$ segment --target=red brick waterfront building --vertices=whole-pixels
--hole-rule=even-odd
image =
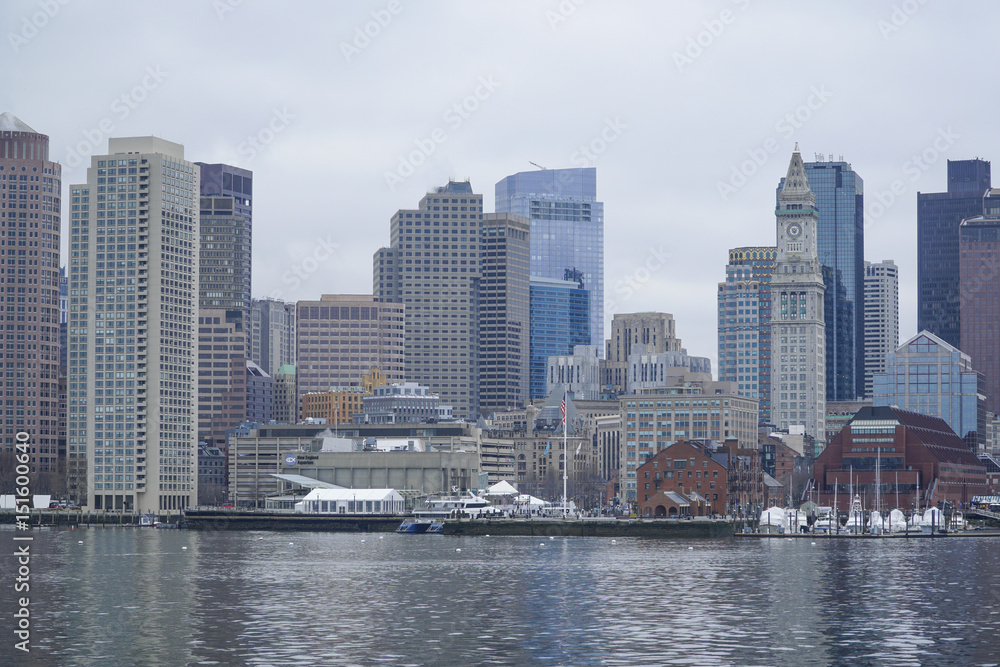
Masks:
[[[637,469],[637,502],[640,516],[659,516],[725,514],[727,505],[727,468],[698,443],[679,441],[660,451]]]
[[[841,431],[816,460],[813,473],[820,505],[834,505],[835,490],[840,508],[848,507],[852,483],[854,494],[861,494],[866,507],[872,507],[878,478],[883,507],[924,508],[942,501],[965,504],[974,496],[989,494],[985,467],[959,436],[940,418],[906,411],[893,407],[864,407]]]

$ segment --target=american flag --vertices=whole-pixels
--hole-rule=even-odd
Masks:
[[[564,393],[561,405],[561,409],[562,423],[565,424],[566,422],[566,398]]]

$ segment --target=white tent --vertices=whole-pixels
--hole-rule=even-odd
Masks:
[[[295,503],[295,511],[302,513],[376,514],[398,514],[404,512],[404,499],[395,489],[353,489],[339,488],[333,489],[315,488],[299,502]]]
[[[518,496],[514,499],[517,504],[527,505],[531,507],[543,507],[549,504],[545,501],[533,496],[524,494]]]
[[[488,488],[485,494],[487,496],[505,496],[510,495],[515,496],[519,494],[518,490],[508,482],[504,480]]]

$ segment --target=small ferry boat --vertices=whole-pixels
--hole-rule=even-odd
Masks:
[[[406,518],[395,531],[399,533],[417,534],[421,534],[429,532],[440,532],[440,530],[430,530],[437,524],[441,524],[442,522],[430,519],[412,518]]]
[[[448,519],[475,518],[492,514],[496,510],[490,502],[470,491],[466,495],[458,496],[433,496],[428,498],[423,506],[412,511],[415,518],[443,520]]]

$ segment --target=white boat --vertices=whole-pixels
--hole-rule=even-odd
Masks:
[[[855,495],[852,504],[845,527],[846,531],[852,534],[863,534],[866,530],[866,517],[861,500],[860,495]]]
[[[931,507],[924,512],[919,522],[919,527],[922,532],[931,533],[940,533],[945,532],[945,519],[943,511],[936,507]]]
[[[833,513],[833,508],[828,506],[820,506],[816,508],[816,520],[813,525],[813,533],[830,534],[836,532],[836,528],[835,519]]]
[[[762,512],[758,525],[758,532],[762,534],[784,534],[787,529],[787,518],[784,508],[778,507],[771,507]]]
[[[907,526],[905,514],[900,509],[893,509],[889,514],[887,528],[888,531],[893,533],[906,532]]]
[[[428,498],[424,506],[413,510],[413,516],[418,519],[434,519],[438,520],[468,518],[475,518],[500,512],[489,501],[470,491],[464,496],[433,496]]]

